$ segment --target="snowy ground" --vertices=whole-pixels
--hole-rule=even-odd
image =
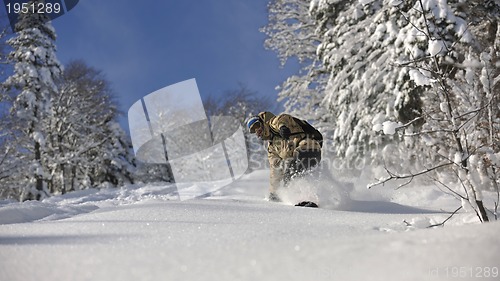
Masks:
[[[361,280],[499,280],[500,254],[500,223],[477,224],[473,215],[465,213],[457,215],[442,228],[425,229],[427,225],[444,220],[448,215],[441,210],[452,211],[457,208],[457,202],[430,188],[394,191],[376,190],[367,191],[361,186],[336,183],[330,179],[309,183],[297,183],[301,190],[283,195],[291,201],[319,194],[320,209],[294,207],[287,203],[272,203],[262,200],[266,193],[268,172],[258,171],[244,177],[228,187],[207,198],[179,202],[169,194],[170,189],[160,186],[130,186],[122,189],[90,190],[51,198],[42,202],[0,203],[0,281],[33,280],[134,280]]]

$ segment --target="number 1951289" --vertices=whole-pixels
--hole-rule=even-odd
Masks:
[[[446,267],[445,272],[447,277],[460,278],[497,278],[499,275],[499,271],[498,267]]]
[[[10,15],[11,13],[20,14],[26,14],[30,13],[37,14],[35,13],[42,14],[46,14],[44,13],[50,14],[54,13],[58,14],[63,11],[60,3],[46,3],[41,2],[37,3],[16,3],[12,4],[10,3],[6,4],[7,11]]]

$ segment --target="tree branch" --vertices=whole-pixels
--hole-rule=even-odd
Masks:
[[[444,226],[444,224],[452,218],[457,212],[463,208],[463,206],[458,207],[455,211],[451,213],[451,215],[442,222],[437,224],[434,224],[427,227],[430,228],[431,228],[439,226]]]
[[[428,168],[417,173],[398,175],[391,172],[386,168],[386,170],[389,175],[389,176],[381,179],[374,183],[369,184],[366,188],[370,189],[375,186],[382,185],[392,180],[399,180],[408,179],[409,181],[397,187],[399,188],[409,184],[413,179],[414,178],[418,176],[423,175],[430,172],[447,166],[453,165],[456,163],[450,162],[446,163],[445,163],[432,167],[433,168]]]

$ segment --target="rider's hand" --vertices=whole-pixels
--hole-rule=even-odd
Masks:
[[[280,129],[280,135],[283,139],[288,140],[291,134],[291,132],[289,128],[285,126],[281,126]]]

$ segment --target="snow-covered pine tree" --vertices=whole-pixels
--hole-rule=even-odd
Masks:
[[[324,104],[333,116],[332,121],[335,129],[333,137],[337,156],[341,157],[348,164],[367,158],[379,162],[380,151],[386,144],[396,140],[390,136],[383,139],[377,136],[372,129],[374,121],[394,118],[406,122],[420,116],[421,105],[418,97],[421,91],[409,78],[408,71],[394,66],[391,62],[405,57],[404,49],[398,35],[400,28],[407,23],[403,16],[386,0],[359,0],[340,1],[312,0],[310,10],[316,21],[317,27],[317,36],[323,39],[316,52],[330,74],[328,84],[326,88]]]
[[[268,24],[260,30],[267,35],[264,45],[266,48],[276,52],[283,67],[289,59],[297,59],[302,69],[296,74],[284,81],[279,88],[279,101],[285,101],[285,108],[286,112],[300,117],[306,119],[327,121],[327,116],[320,105],[324,95],[324,90],[328,76],[322,64],[318,59],[316,52],[317,47],[320,42],[320,38],[315,32],[317,27],[315,22],[309,12],[309,0],[272,0],[268,6]]]
[[[316,47],[319,42],[319,38],[314,33],[316,27],[315,23],[309,14],[309,0],[271,0],[268,6],[268,24],[261,29],[268,37],[264,43],[265,47],[276,52],[282,65],[285,65],[288,59],[292,58],[296,58],[299,62],[303,62],[315,59]]]
[[[135,157],[133,156],[131,144],[129,138],[116,120],[112,120],[104,126],[104,133],[110,138],[100,148],[102,155],[102,159],[100,165],[101,170],[99,179],[99,186],[106,187],[116,187],[134,183],[135,179],[136,168],[134,163]]]
[[[47,184],[51,176],[48,169],[51,164],[48,160],[47,155],[49,148],[46,141],[48,133],[47,128],[47,122],[52,114],[51,109],[51,99],[58,94],[58,90],[55,81],[61,73],[62,68],[55,55],[55,44],[56,34],[46,14],[36,13],[19,14],[19,21],[16,26],[16,35],[7,42],[13,49],[8,58],[9,62],[14,64],[14,72],[4,83],[8,90],[18,91],[13,104],[12,112],[15,116],[15,125],[10,128],[16,136],[15,148],[22,156],[22,166],[23,176],[18,179],[19,186],[24,186],[23,199],[40,199],[48,195]],[[39,2],[35,0],[29,4]]]

